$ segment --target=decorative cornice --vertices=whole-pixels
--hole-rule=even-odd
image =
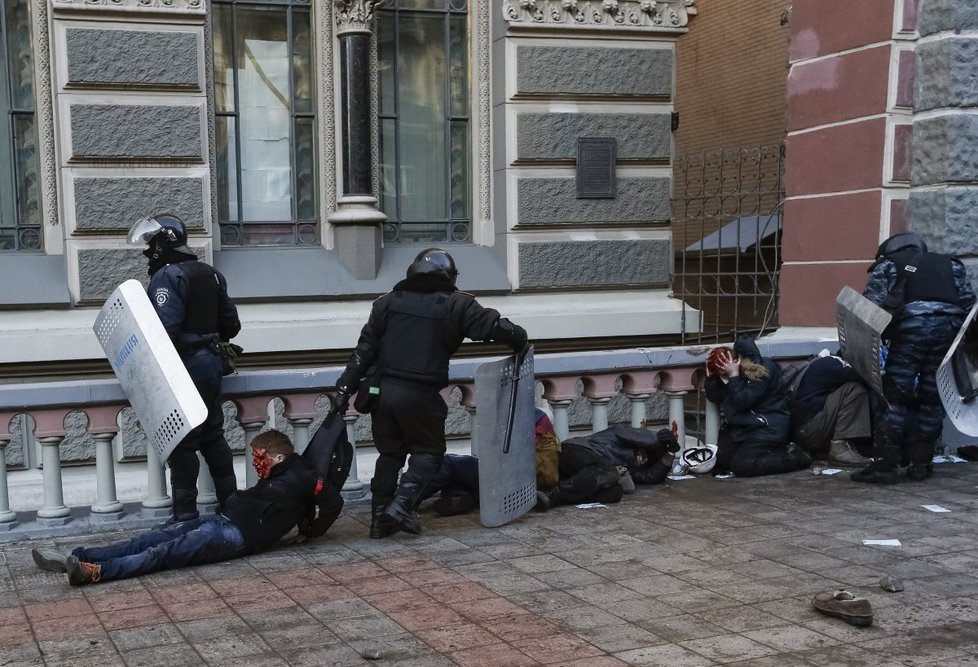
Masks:
[[[52,6],[55,11],[64,10],[74,11],[79,10],[149,13],[171,13],[201,15],[205,15],[205,5],[204,0],[52,0]]]
[[[365,33],[371,32],[376,8],[381,4],[383,0],[334,0],[337,35],[356,32]]]
[[[502,5],[504,19],[512,26],[535,26],[555,28],[630,29],[632,30],[655,31],[681,29],[686,27],[690,16],[696,14],[695,0],[504,0]]]

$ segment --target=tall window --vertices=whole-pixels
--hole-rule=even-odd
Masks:
[[[0,132],[0,250],[42,250],[42,243],[37,136],[35,127],[33,65],[29,8],[29,0],[4,0],[0,21],[3,45],[2,82],[0,93],[0,110],[5,121]]]
[[[469,135],[470,87],[468,0],[386,0],[378,16],[381,205],[389,221],[384,234],[388,241],[416,241],[463,242],[471,239],[470,188],[470,139]]]
[[[216,114],[218,205],[222,245],[309,245],[318,243],[315,161],[315,96],[310,5],[309,0],[213,0],[214,79]]]

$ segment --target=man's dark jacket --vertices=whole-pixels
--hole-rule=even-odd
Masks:
[[[851,366],[847,366],[840,357],[830,355],[812,360],[795,392],[795,396],[791,403],[791,418],[795,428],[801,427],[824,408],[827,397],[834,391],[849,382],[863,383],[860,377]]]
[[[222,512],[241,532],[247,546],[253,552],[264,550],[277,542],[303,519],[314,513],[314,502],[318,477],[309,465],[297,454],[293,453],[281,462],[273,466],[267,479],[260,479],[254,487],[237,491],[229,498]]]
[[[662,429],[657,432],[631,426],[627,424],[616,424],[606,429],[587,436],[566,439],[563,444],[571,444],[592,450],[608,461],[610,465],[627,467],[636,484],[658,484],[664,480],[670,469],[662,460],[666,453],[676,453],[679,449],[678,443],[670,431]],[[635,464],[638,449],[646,449],[648,464],[640,467]]]
[[[707,377],[705,384],[706,397],[711,401],[720,405],[728,432],[733,441],[739,443],[750,441],[777,442],[787,443],[789,437],[790,419],[787,403],[787,392],[782,381],[780,368],[773,360],[762,358],[754,341],[742,336],[735,341],[733,348],[737,354],[766,369],[766,373],[746,371],[742,365],[740,375],[733,377],[726,383],[719,377]]]

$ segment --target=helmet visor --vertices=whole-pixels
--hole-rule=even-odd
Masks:
[[[148,217],[134,223],[129,232],[127,238],[129,244],[136,245],[148,243],[154,236],[162,230],[162,226],[154,218]]]

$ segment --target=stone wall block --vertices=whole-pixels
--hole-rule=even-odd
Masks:
[[[969,188],[951,188],[935,191],[913,191],[910,196],[910,228],[927,239],[929,247],[934,251],[957,255],[978,255],[978,221],[973,214],[978,208],[978,186]]]
[[[521,178],[517,180],[518,214],[519,225],[550,224],[572,224],[598,226],[602,224],[643,223],[666,222],[670,216],[670,178],[619,178],[617,184],[617,197],[607,199],[578,199],[575,178]]]
[[[106,105],[72,104],[70,110],[72,160],[173,160],[202,162],[201,131],[201,113],[199,107],[190,105]]]
[[[165,212],[174,214],[182,219],[190,230],[202,230],[204,226],[204,188],[202,178],[75,178],[74,182],[76,228],[80,230],[127,230],[135,220],[146,215]]]
[[[617,156],[619,160],[650,160],[669,161],[671,154],[671,119],[669,114],[564,113],[522,113],[517,118],[517,160],[577,160],[577,140],[581,137],[609,137],[617,140]]]
[[[971,0],[919,0],[917,29],[920,35],[925,36],[944,31],[978,30],[978,4]]]
[[[199,61],[199,36],[196,32],[69,28],[66,31],[66,44],[68,80],[67,85],[73,87],[110,87],[127,86],[201,88]]]
[[[78,251],[78,269],[80,285],[80,297],[82,302],[102,301],[107,298],[118,285],[127,280],[135,278],[148,286],[147,264],[141,249],[134,248],[92,249],[85,248]],[[204,248],[191,248],[201,259],[204,255]]]
[[[911,173],[911,185],[970,182],[978,181],[978,114],[962,113],[915,121],[913,131],[913,159]]]
[[[978,107],[978,78],[975,74],[975,64],[978,60],[978,39],[961,37],[920,44],[916,49],[918,59],[915,80],[914,109],[919,112],[943,107]]]
[[[520,245],[519,254],[520,288],[597,287],[639,285],[644,287],[669,285],[671,278],[671,242],[667,240],[590,240],[592,241],[544,242],[524,243]]]
[[[517,68],[516,95],[546,97],[602,97],[671,98],[673,78],[673,52],[669,49],[644,49],[522,45],[517,47],[516,64]]]

